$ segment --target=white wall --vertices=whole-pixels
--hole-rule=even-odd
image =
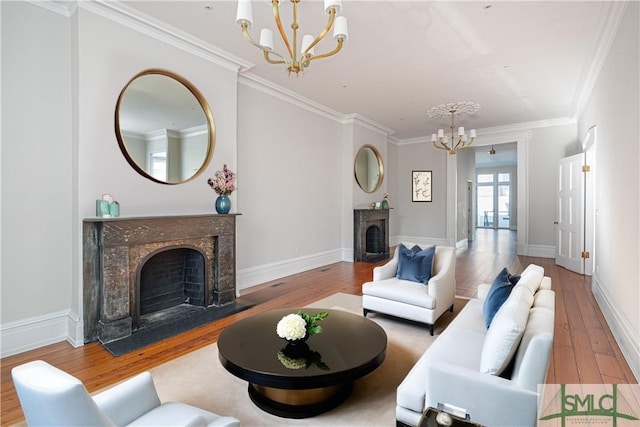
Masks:
[[[571,123],[564,125],[532,129],[528,155],[529,167],[529,245],[555,247],[555,242],[556,200],[558,160],[579,152],[579,146],[577,142],[576,123]]]
[[[442,244],[446,238],[446,228],[447,190],[455,191],[447,185],[447,159],[448,153],[434,149],[430,142],[419,142],[399,145],[397,149],[397,162],[394,174],[397,181],[395,194],[390,194],[392,204],[397,210],[394,214],[398,239],[415,243],[432,244]],[[412,174],[413,170],[422,171],[432,171],[432,202],[412,202]]]
[[[342,215],[341,188],[345,178],[340,169],[342,138],[341,126],[337,121],[322,117],[241,83],[238,89],[238,173],[237,210],[243,214],[238,219],[237,257],[239,286],[243,288],[280,277],[283,271],[292,272],[301,271],[341,259],[341,237]]]
[[[639,30],[640,24],[640,5],[636,2],[629,2],[622,22],[590,98],[578,121],[579,140],[584,140],[587,130],[593,125],[597,125],[595,178],[596,182],[596,207],[593,287],[594,293],[613,333],[636,377],[640,378],[640,165],[640,108],[639,104],[640,84]]]
[[[69,72],[71,64],[71,31],[68,18],[45,10],[26,2],[1,2],[2,60],[2,173],[1,181],[2,235],[1,315],[2,353],[9,346],[20,350],[29,346],[46,344],[64,339],[66,335],[72,289],[72,267],[71,263],[73,239],[72,208],[72,84]],[[27,339],[20,333],[24,318],[47,324],[47,329],[37,331]]]

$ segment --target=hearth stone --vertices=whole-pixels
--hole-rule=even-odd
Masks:
[[[84,336],[85,342],[100,341],[104,343],[132,335],[140,315],[138,302],[140,271],[146,260],[160,252],[175,248],[187,248],[199,252],[204,258],[206,307],[218,307],[234,302],[236,294],[235,239],[235,224],[237,215],[211,215],[176,216],[84,219],[83,224],[83,270]]]

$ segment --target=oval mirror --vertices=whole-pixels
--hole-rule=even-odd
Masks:
[[[215,143],[215,128],[212,113],[206,101],[199,91],[187,80],[166,70],[151,69],[143,71],[132,78],[122,90],[117,101],[115,116],[115,130],[119,145],[127,161],[138,173],[155,182],[166,184],[177,184],[189,181],[201,173],[207,166],[213,154]]]
[[[354,167],[355,179],[362,190],[368,193],[372,193],[379,189],[382,184],[384,172],[382,159],[376,148],[370,145],[363,145],[358,151],[355,158]]]

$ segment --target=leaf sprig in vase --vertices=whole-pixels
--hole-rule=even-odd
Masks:
[[[317,322],[327,317],[330,313],[326,312],[321,312],[310,316],[310,315],[301,311],[297,311],[299,312],[286,315],[278,322],[276,329],[278,336],[289,341],[303,340],[312,335],[320,333],[323,331],[322,326],[318,325]]]
[[[222,170],[218,170],[215,174],[214,178],[209,178],[207,182],[212,189],[219,195],[230,195],[236,189],[235,182],[235,173],[228,169],[226,163]]]

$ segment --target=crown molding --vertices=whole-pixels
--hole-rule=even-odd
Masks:
[[[364,127],[368,129],[381,134],[387,137],[395,133],[395,131],[363,116],[359,114],[355,113],[344,116],[342,123],[345,124],[356,124]]]
[[[252,73],[243,73],[238,76],[238,83],[255,89],[296,106],[324,117],[342,124],[346,116],[344,114],[311,100],[293,91],[287,89]]]
[[[477,139],[489,137],[504,134],[516,134],[529,132],[533,129],[550,127],[577,123],[575,118],[557,118],[555,119],[544,120],[492,127],[477,129]],[[419,137],[410,138],[399,140],[390,138],[389,141],[397,146],[421,143],[431,143],[430,136],[421,136]]]
[[[143,13],[117,0],[93,0],[78,2],[79,7],[134,30],[216,64],[235,73],[253,68],[254,64],[221,49],[164,22]]]
[[[41,0],[25,0],[29,3],[47,10],[56,13],[65,17],[70,18],[75,12],[77,8],[77,1],[63,1]]]
[[[482,136],[506,133],[514,133],[527,131],[538,128],[544,128],[577,123],[574,118],[565,117],[563,118],[558,118],[538,121],[530,122],[526,122],[508,125],[484,128],[477,130],[477,137]]]
[[[593,58],[587,70],[580,79],[579,90],[577,90],[572,104],[574,112],[572,118],[575,120],[582,112],[591,95],[614,40],[627,7],[627,1],[610,1],[608,2],[602,2],[597,24],[598,29],[597,34],[599,35],[594,49]]]

